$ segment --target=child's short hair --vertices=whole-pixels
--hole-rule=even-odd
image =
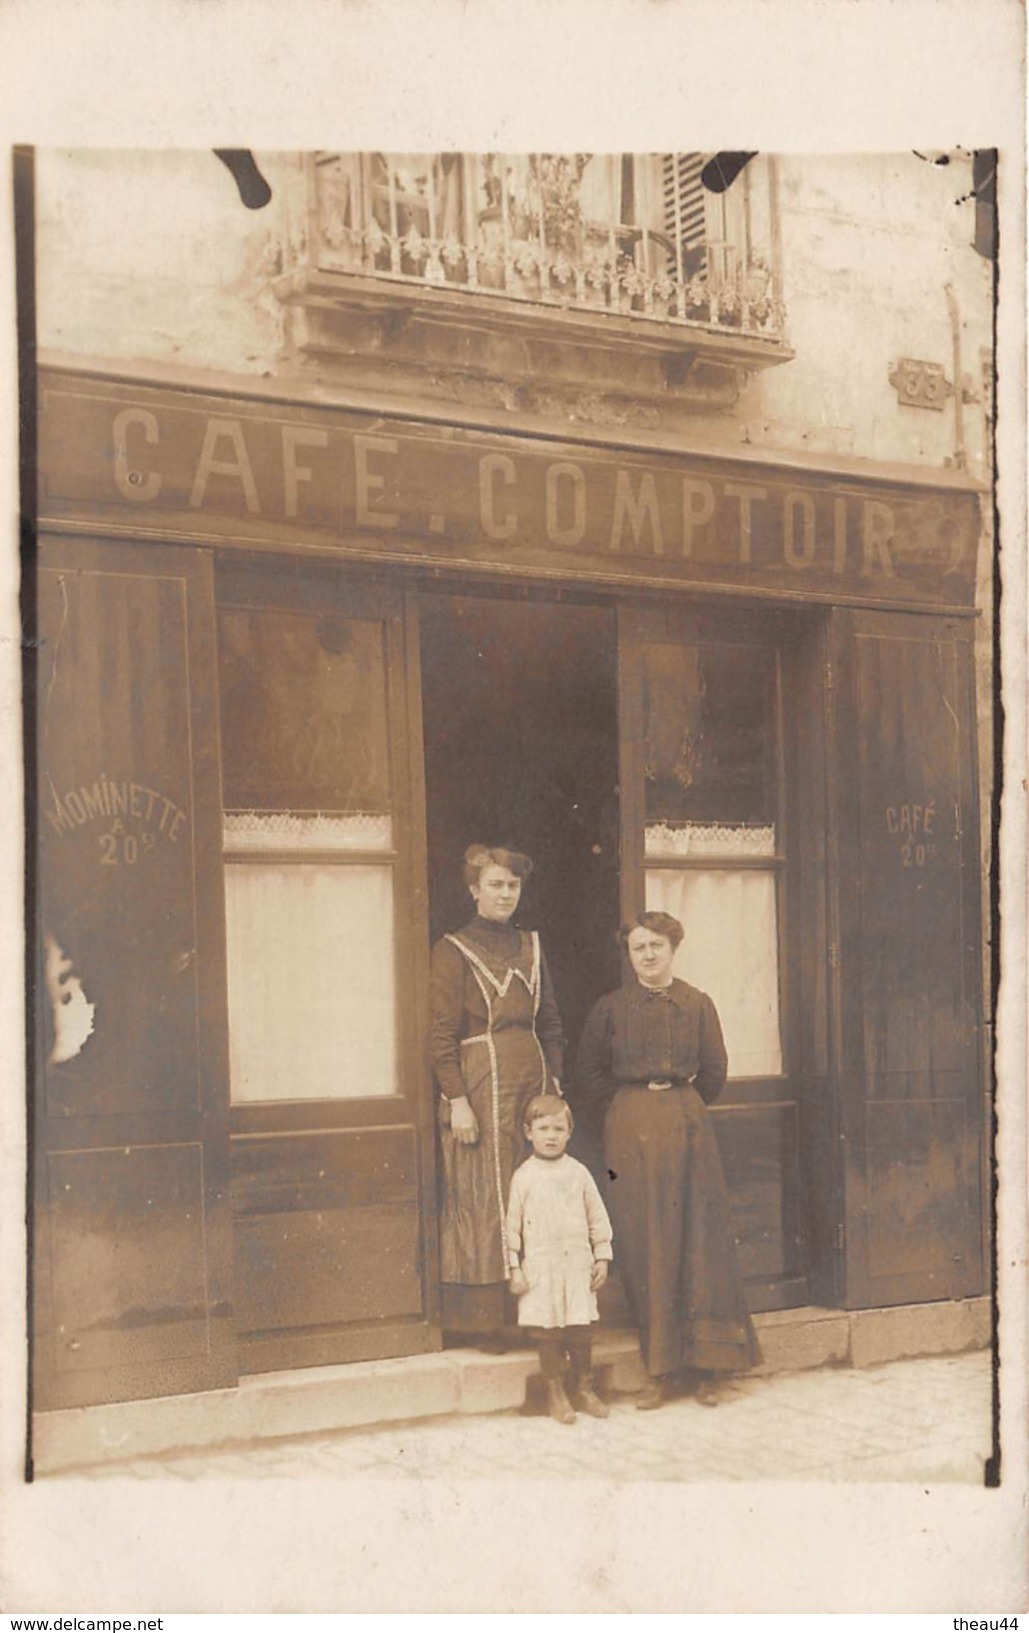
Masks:
[[[570,1132],[574,1127],[574,1120],[570,1106],[564,1098],[553,1094],[538,1094],[529,1101],[524,1111],[523,1122],[526,1128],[530,1127],[534,1121],[547,1116],[554,1116],[560,1111],[565,1114]]]

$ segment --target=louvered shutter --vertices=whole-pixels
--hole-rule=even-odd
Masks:
[[[706,235],[706,209],[705,192],[701,179],[701,171],[709,155],[702,153],[663,154],[662,189],[664,228],[670,238],[681,245],[682,271],[685,277],[706,275],[705,239]]]

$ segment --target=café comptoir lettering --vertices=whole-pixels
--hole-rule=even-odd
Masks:
[[[323,527],[332,519],[381,536],[414,531],[444,537],[452,521],[462,535],[472,529],[493,546],[544,542],[552,548],[689,561],[711,549],[739,565],[780,565],[800,571],[808,567],[878,579],[893,577],[894,510],[881,499],[784,484],[781,476],[764,482],[642,468],[638,465],[545,458],[536,449],[513,455],[422,438],[330,429],[282,421],[274,426],[234,417],[207,417],[199,450],[185,472],[176,446],[173,471],[163,465],[161,425],[153,410],[134,405],[115,414],[112,428],[113,478],[119,497],[134,504],[183,504],[194,512],[231,508],[250,517]],[[450,517],[437,496],[450,459]],[[425,477],[427,450],[435,464],[435,491]],[[406,465],[417,464],[409,493],[405,488]],[[952,570],[962,554],[959,533],[956,560],[939,564]],[[260,433],[261,449],[250,446]]]

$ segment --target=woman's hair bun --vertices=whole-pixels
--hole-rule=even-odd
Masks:
[[[488,846],[481,844],[472,844],[466,851],[464,857],[463,875],[465,883],[469,886],[475,885],[482,870],[491,865],[498,865],[508,869],[524,882],[534,870],[532,860],[524,853],[501,846]]]

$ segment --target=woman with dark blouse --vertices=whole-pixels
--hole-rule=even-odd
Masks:
[[[577,1087],[584,1104],[603,1118],[605,1159],[609,1174],[615,1258],[636,1321],[650,1381],[635,1402],[643,1410],[661,1405],[665,1380],[687,1372],[697,1399],[710,1406],[718,1403],[715,1375],[747,1369],[760,1361],[760,1351],[737,1268],[729,1199],[714,1130],[705,1107],[720,1094],[727,1078],[727,1058],[717,1013],[710,997],[671,975],[673,960],[684,933],[680,922],[666,913],[644,912],[620,933],[637,979],[598,1001],[587,1022],[579,1048]]]
[[[476,906],[475,916],[457,933],[443,937],[432,949],[430,1055],[439,1090],[442,1157],[442,1208],[440,1228],[443,1327],[454,1333],[495,1334],[513,1314],[507,1295],[508,1260],[504,1226],[512,1173],[525,1156],[522,1112],[535,1094],[560,1092],[564,1035],[538,933],[519,930],[511,922],[533,863],[527,856],[507,849],[474,845],[466,853],[464,877]]]

